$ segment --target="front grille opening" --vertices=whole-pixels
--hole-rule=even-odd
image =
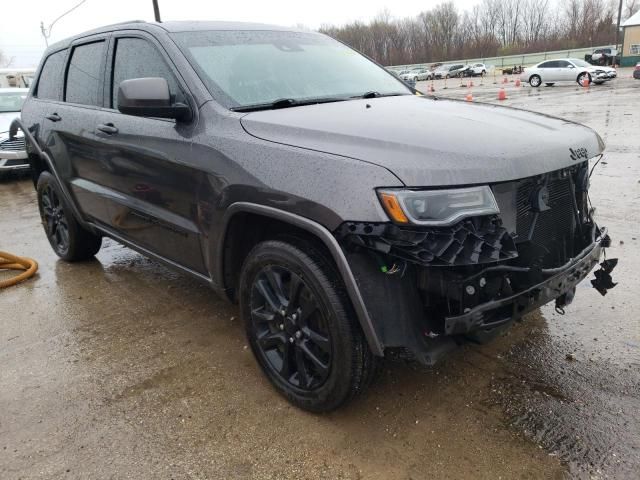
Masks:
[[[576,226],[576,208],[574,176],[575,172],[571,169],[551,173],[544,176],[521,180],[518,184],[516,195],[517,214],[516,219],[516,241],[520,258],[518,263],[527,264],[544,268],[559,266],[565,263],[571,258],[574,252]],[[541,188],[546,188],[545,197],[545,208],[541,211],[536,206],[535,198]]]

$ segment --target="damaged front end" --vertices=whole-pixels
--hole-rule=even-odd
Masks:
[[[346,222],[334,233],[344,248],[379,335],[385,347],[401,349],[423,363],[433,364],[440,354],[462,338],[485,341],[528,312],[553,300],[560,314],[573,298],[576,286],[598,263],[610,241],[605,229],[595,224],[588,197],[589,176],[588,162],[534,177],[491,185],[498,212],[464,217],[442,225]],[[610,275],[618,260],[604,261],[592,284],[603,295],[615,285]]]

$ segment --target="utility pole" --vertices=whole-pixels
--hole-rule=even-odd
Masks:
[[[87,1],[85,0],[81,0],[81,1],[58,17],[50,24],[48,28],[45,28],[43,20],[41,22],[40,29],[46,45],[48,48],[48,40],[50,36],[53,25],[66,15],[70,13],[81,5]]]
[[[152,0],[153,4],[154,13],[155,19],[156,22],[161,23],[160,11],[159,10],[158,0]]]
[[[619,35],[621,20],[621,15],[623,3],[623,0],[619,0],[619,4],[617,21],[615,35],[615,48],[617,51],[618,45]]]

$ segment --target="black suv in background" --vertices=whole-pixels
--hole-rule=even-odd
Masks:
[[[519,110],[421,96],[379,66],[340,43],[322,35],[260,25],[203,22],[129,23],[101,28],[52,45],[45,53],[34,85],[12,130],[24,130],[44,229],[54,251],[67,262],[88,259],[98,252],[104,235],[202,280],[230,300],[239,302],[250,346],[269,380],[293,403],[310,411],[331,411],[364,390],[374,377],[381,357],[391,349],[430,365],[447,349],[465,340],[485,341],[532,309],[555,299],[558,310],[571,302],[576,285],[594,268],[610,239],[594,222],[588,203],[589,160],[601,154],[604,144],[597,134],[584,126]],[[603,292],[611,287],[611,260],[599,273],[593,284]]]

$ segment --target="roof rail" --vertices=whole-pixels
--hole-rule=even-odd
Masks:
[[[146,21],[142,20],[131,20],[129,21],[124,21],[106,25],[99,28],[103,28],[115,26],[126,24],[137,23],[147,23]]]

